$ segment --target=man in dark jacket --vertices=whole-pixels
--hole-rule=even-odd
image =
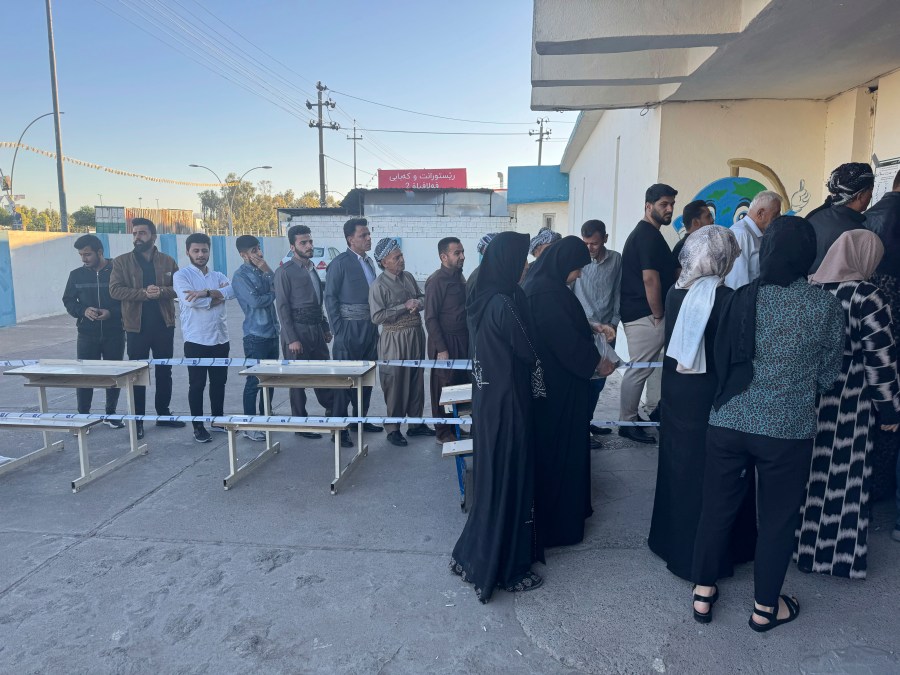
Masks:
[[[79,252],[83,265],[71,271],[62,299],[68,313],[76,318],[77,333],[76,354],[78,359],[103,360],[122,360],[124,353],[125,339],[122,325],[120,303],[109,295],[109,282],[113,263],[105,258],[103,246],[99,238],[91,234],[80,236],[74,243],[74,248]],[[93,388],[79,388],[76,392],[78,413],[85,414],[90,412],[93,395]],[[120,391],[118,388],[106,388],[106,415],[115,415]],[[124,424],[117,420],[106,420],[105,424],[113,428],[123,428]]]
[[[172,358],[174,353],[174,300],[176,296],[172,280],[179,267],[173,258],[159,251],[155,245],[157,237],[155,224],[146,218],[136,218],[132,220],[134,251],[115,257],[110,281],[110,295],[121,301],[123,326],[127,334],[128,359],[141,360],[150,358],[161,359]],[[172,415],[169,409],[172,392],[171,365],[155,365],[155,406],[157,415],[164,416]],[[135,412],[140,415],[145,414],[146,387],[135,385]],[[157,421],[156,426],[173,427],[185,427],[185,421]],[[137,438],[144,438],[143,422],[137,421]]]
[[[874,184],[874,174],[870,165],[866,163],[853,162],[840,165],[831,174],[827,183],[829,194],[824,204],[809,214],[807,219],[813,227],[817,238],[816,258],[810,269],[810,274],[815,273],[828,251],[843,232],[865,228],[866,217],[863,213],[871,201]]]
[[[900,170],[893,180],[892,190],[884,194],[878,202],[866,211],[866,218],[865,227],[879,236],[884,246],[885,252],[883,259],[876,271],[877,275],[887,275],[900,279]]]

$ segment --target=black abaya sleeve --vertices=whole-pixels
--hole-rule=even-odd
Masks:
[[[589,323],[583,309],[575,296],[569,292],[569,297],[562,293],[550,293],[535,295],[530,300],[533,321],[538,334],[536,346],[540,353],[546,353],[558,361],[567,372],[580,379],[590,379],[594,372],[601,358],[588,327]]]

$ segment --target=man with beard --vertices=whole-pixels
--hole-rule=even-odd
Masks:
[[[644,362],[658,360],[664,341],[664,303],[667,292],[676,280],[677,262],[660,230],[662,226],[671,224],[677,191],[669,185],[655,184],[647,189],[645,196],[645,215],[628,237],[623,248],[620,311],[631,361]],[[652,372],[649,368],[627,368],[623,377],[620,396],[620,419],[624,421],[637,421],[642,388]],[[656,440],[641,427],[620,427],[619,434],[636,442],[652,444]],[[658,419],[655,409],[651,414],[651,419]]]
[[[311,260],[314,250],[310,228],[303,225],[295,225],[288,229],[288,239],[293,257],[276,270],[274,281],[277,311],[281,324],[281,347],[284,358],[291,360],[326,360],[330,358],[327,344],[332,340],[331,330],[323,312],[323,293],[320,278]],[[291,416],[307,417],[305,388],[290,388]],[[319,403],[325,410],[326,416],[330,416],[333,397],[332,390],[318,388],[313,391]],[[295,432],[304,438],[320,438],[321,434],[313,432]],[[349,440],[349,433],[343,432],[341,441]]]
[[[159,251],[155,245],[157,236],[155,224],[150,219],[136,218],[132,220],[134,252],[121,255],[114,259],[109,288],[111,297],[121,302],[122,321],[126,333],[128,358],[132,360],[146,360],[152,354],[153,358],[172,358],[174,347],[174,298],[173,277],[178,268],[176,261],[171,257]],[[171,366],[157,365],[155,369],[155,407],[157,415],[171,415],[169,408],[172,392]],[[138,415],[145,414],[146,387],[135,386],[135,410]],[[171,427],[184,427],[186,423],[178,421],[158,421],[156,426]],[[136,426],[138,439],[144,436],[143,421],[137,421]]]
[[[234,292],[226,275],[208,268],[211,242],[207,234],[195,233],[188,236],[186,243],[186,251],[191,263],[189,267],[178,270],[174,276],[173,285],[180,302],[180,317],[186,358],[225,358],[229,356],[230,347],[224,301],[234,297]],[[189,388],[188,396],[191,416],[203,416],[203,396],[208,376],[209,382],[209,396],[212,416],[224,416],[224,399],[228,368],[224,366],[188,366]],[[211,437],[202,422],[193,422],[195,441],[202,443],[209,442]],[[212,430],[224,432],[224,427],[211,425]]]
[[[378,328],[372,323],[369,304],[369,288],[375,281],[376,273],[373,261],[367,254],[371,247],[371,235],[366,218],[352,218],[343,225],[343,232],[349,249],[334,258],[327,268],[324,303],[334,335],[333,356],[334,360],[365,360],[372,361],[377,360]],[[364,416],[368,413],[373,387],[363,387],[363,411],[357,411],[357,400],[350,391],[339,389],[333,393],[332,415],[342,417],[347,416],[348,402],[352,407],[354,416]],[[353,447],[349,432],[345,430],[341,435],[341,444],[345,447]],[[382,432],[382,427],[366,422],[362,427],[369,432]]]
[[[425,302],[425,322],[427,329],[427,354],[429,359],[469,359],[469,343],[466,322],[466,280],[462,273],[465,260],[464,248],[457,237],[446,237],[437,242],[441,267],[428,278],[424,286]],[[432,369],[430,377],[430,392],[433,417],[446,417],[440,402],[441,391],[444,387],[468,383],[469,377],[467,370],[445,369]],[[443,443],[456,440],[453,427],[439,423],[435,428],[438,442]]]
[[[420,314],[424,307],[424,297],[412,275],[405,271],[405,262],[397,240],[391,237],[379,240],[375,250],[375,260],[384,271],[369,288],[369,303],[373,323],[383,326],[378,345],[378,357],[382,360],[406,360],[423,359],[425,350],[425,337]],[[424,382],[422,369],[381,365],[379,371],[388,417],[422,417],[424,404]],[[406,446],[407,442],[396,423],[386,423],[387,440],[395,446]],[[415,424],[408,427],[408,436],[434,436],[435,432],[424,424]]]

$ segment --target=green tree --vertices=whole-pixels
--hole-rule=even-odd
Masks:
[[[69,215],[69,230],[72,232],[90,232],[96,228],[95,213],[94,207],[86,205]]]

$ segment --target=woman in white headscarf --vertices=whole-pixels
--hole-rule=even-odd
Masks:
[[[648,542],[650,549],[663,559],[671,573],[690,581],[695,536],[701,511],[706,439],[709,416],[717,385],[717,376],[713,345],[722,309],[733,291],[723,283],[740,251],[735,237],[727,228],[712,225],[700,228],[686,240],[679,259],[682,270],[679,279],[666,298],[666,349],[662,377],[661,419],[657,482],[651,526]],[[732,533],[731,557],[721,565],[719,578],[733,575],[733,563],[752,561],[756,538],[755,515],[755,492],[752,487],[752,471],[746,478],[751,485]]]
[[[845,342],[842,373],[832,387],[819,398],[817,428],[802,522],[799,530],[796,557],[800,570],[853,578],[865,578],[867,569],[867,542],[872,474],[871,450],[874,429],[877,423],[883,431],[896,432],[900,421],[900,406],[890,309],[880,289],[868,281],[883,257],[884,248],[878,236],[867,230],[853,230],[842,234],[831,247],[809,281],[829,292],[841,301],[845,314]]]

